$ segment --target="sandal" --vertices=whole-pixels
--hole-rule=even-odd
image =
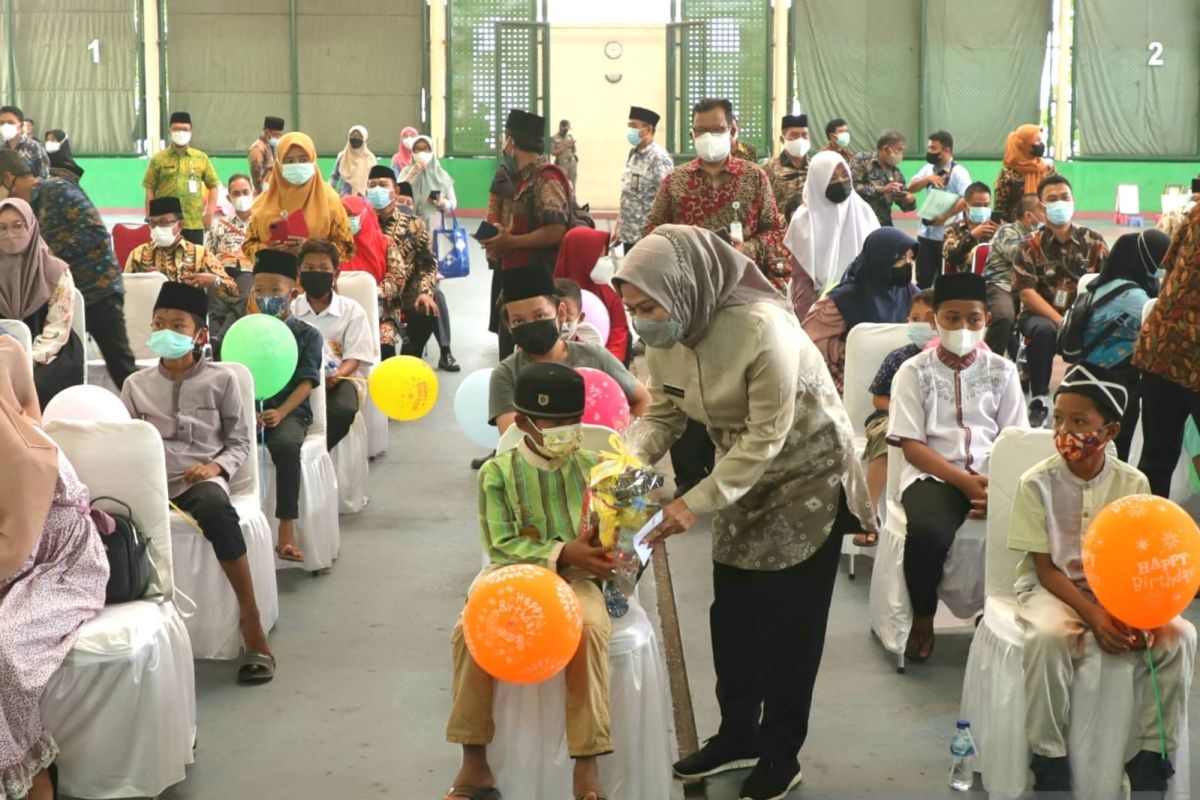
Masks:
[[[442,800],[453,800],[453,798],[463,798],[466,800],[501,800],[502,796],[499,790],[494,787],[484,789],[467,786],[452,786]]]
[[[878,534],[875,532],[862,532],[854,535],[852,542],[856,547],[865,548],[875,547],[878,543]]]
[[[575,798],[575,800],[608,800],[607,796],[605,795],[592,792],[588,792]]]
[[[284,561],[297,562],[303,562],[304,558],[302,551],[293,543],[277,545],[274,550],[277,557]]]
[[[919,643],[910,638],[906,646],[905,655],[906,660],[918,663],[925,662],[932,656],[936,639],[932,636],[927,640],[928,650],[919,649]]]
[[[276,665],[275,657],[259,652],[247,652],[237,672],[237,681],[242,684],[258,684],[270,682],[274,677]]]

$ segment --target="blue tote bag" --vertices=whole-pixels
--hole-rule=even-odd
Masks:
[[[446,226],[446,215],[443,211],[441,216],[442,222],[440,227],[433,231],[434,254],[437,260],[439,273],[446,278],[459,278],[468,276],[470,272],[470,257],[468,245],[468,235],[466,229],[460,226],[454,213],[450,214],[451,226]],[[443,253],[443,239],[446,244]]]

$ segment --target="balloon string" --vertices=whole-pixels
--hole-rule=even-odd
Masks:
[[[266,431],[265,426],[260,426],[258,432],[259,449],[258,447],[259,473],[260,504],[265,503],[268,495],[268,490],[266,478],[267,459],[266,440]],[[260,416],[264,411],[264,400],[258,400],[258,412]]]
[[[1156,707],[1160,742],[1160,753],[1164,759],[1168,757],[1166,742],[1166,736],[1160,688],[1151,649],[1151,639],[1148,633],[1142,632],[1146,646],[1145,654],[1149,669]]]

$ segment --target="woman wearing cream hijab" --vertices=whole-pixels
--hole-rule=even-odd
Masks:
[[[370,169],[375,166],[378,160],[374,153],[368,149],[366,143],[369,137],[367,129],[361,125],[353,125],[347,134],[347,143],[337,156],[330,183],[341,197],[351,194],[362,196],[366,193]]]
[[[843,535],[875,528],[863,473],[852,444],[852,428],[820,353],[804,334],[789,305],[750,260],[708,230],[665,224],[640,241],[623,260],[614,281],[646,347],[652,405],[630,435],[630,447],[652,464],[661,458],[691,418],[704,424],[718,451],[712,473],[663,509],[664,520],[647,538],[654,546],[694,525],[697,514],[713,514],[713,569],[712,642],[722,720],[719,733],[697,753],[675,764],[675,774],[688,780],[755,764],[739,796],[780,797],[801,780],[797,755],[806,737],[812,690],[820,661]]]

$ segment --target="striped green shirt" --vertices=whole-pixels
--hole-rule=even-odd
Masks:
[[[599,460],[597,452],[581,450],[556,469],[552,469],[523,444],[516,448],[499,454],[484,464],[479,475],[479,512],[482,543],[491,562],[497,564],[533,563],[544,567],[557,546],[577,537],[582,506],[592,466]]]

